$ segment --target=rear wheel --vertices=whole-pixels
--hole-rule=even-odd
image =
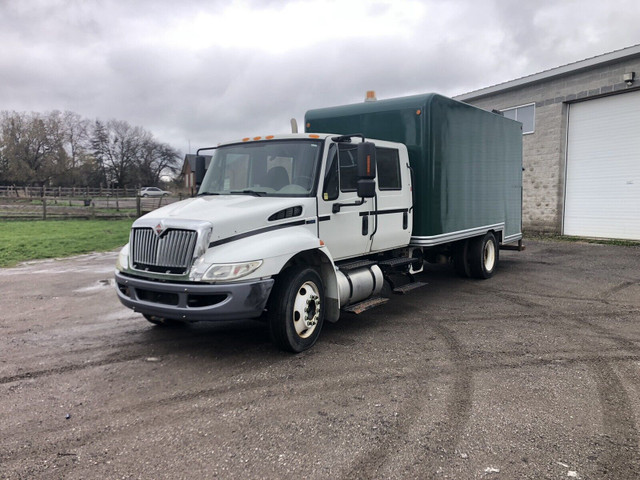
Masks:
[[[469,263],[471,274],[474,278],[485,279],[490,278],[494,273],[499,261],[499,249],[497,240],[493,233],[489,232],[481,237],[477,237],[470,240],[469,247]]]
[[[321,277],[315,269],[308,267],[298,267],[288,269],[279,275],[275,287],[271,294],[268,310],[268,320],[271,337],[274,343],[281,349],[297,353],[306,350],[315,344],[322,328],[324,317],[324,287]]]

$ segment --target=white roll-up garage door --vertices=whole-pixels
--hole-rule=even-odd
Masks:
[[[564,216],[564,234],[569,235],[610,238],[640,240],[640,92],[630,92],[570,105],[568,131],[566,184]]]

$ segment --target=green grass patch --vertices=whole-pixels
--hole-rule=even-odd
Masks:
[[[9,267],[28,260],[64,257],[92,252],[112,250],[127,243],[133,219],[123,220],[71,220],[49,221],[0,221],[0,267]]]

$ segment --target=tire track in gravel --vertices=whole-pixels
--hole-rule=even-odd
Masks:
[[[187,345],[191,348],[211,345],[211,338],[216,334],[195,336],[194,332],[182,331],[180,335],[175,334],[178,329],[166,329],[167,333],[172,333],[164,338],[144,339],[133,341],[125,341],[118,343],[105,345],[105,344],[75,349],[65,352],[61,358],[90,354],[96,354],[102,351],[109,352],[108,357],[103,359],[92,361],[77,359],[78,363],[73,363],[44,369],[30,370],[10,375],[0,376],[0,385],[27,379],[34,379],[47,376],[83,370],[90,368],[142,359],[151,356],[149,350],[172,344]],[[145,353],[129,353],[123,352],[133,347],[145,347]],[[145,334],[142,330],[134,333]],[[111,338],[104,335],[102,338]]]
[[[601,293],[594,298],[571,295],[562,295],[546,293],[532,293],[512,292],[503,289],[501,290],[491,287],[486,290],[496,296],[512,302],[512,303],[529,308],[548,308],[548,306],[535,301],[536,298],[552,300],[561,300],[585,303],[600,303],[606,305],[610,305],[610,298],[614,295],[626,289],[639,284],[639,281],[626,281]],[[629,308],[638,309],[636,305],[628,305]],[[529,297],[529,299],[522,298]]]
[[[434,461],[433,450],[426,449],[419,451],[412,461],[412,465],[403,465],[406,475],[414,477],[420,472],[435,472],[438,464],[455,454],[455,450],[467,425],[471,415],[473,386],[473,377],[469,362],[469,358],[455,334],[441,322],[426,325],[431,329],[443,340],[450,354],[452,367],[448,375],[453,376],[453,384],[447,396],[443,418],[430,433],[429,441],[436,444],[435,451],[439,456],[439,460]],[[407,437],[419,421],[425,401],[427,386],[413,392],[412,400],[402,412],[402,420],[391,430],[385,431],[382,439],[373,448],[361,455],[342,477],[346,479],[362,479],[381,478],[383,469],[388,462],[392,454],[397,454],[407,443]],[[429,371],[418,367],[413,372],[414,378],[424,380],[424,372]]]
[[[0,377],[0,384],[6,384],[27,379],[34,379],[47,376],[68,373],[86,369],[114,364],[127,362],[144,358],[148,356],[147,354],[128,354],[130,355],[113,356],[113,358],[107,358],[100,360],[85,362],[81,364],[72,364],[46,369],[29,371],[18,374]]]
[[[589,367],[596,382],[600,404],[602,408],[603,426],[605,433],[603,440],[603,451],[597,462],[599,468],[598,477],[603,479],[640,478],[640,437],[631,400],[621,378],[612,365],[619,362],[604,354],[602,344],[582,338],[581,343],[591,349],[595,353],[595,358],[585,362]],[[612,342],[620,349],[630,352],[638,352],[640,348],[638,344],[586,319],[570,319],[582,328],[585,328]],[[618,288],[610,289],[604,293],[605,298],[631,285],[621,284]]]
[[[640,478],[640,451],[638,447],[639,437],[632,406],[628,395],[621,379],[605,357],[601,357],[586,363],[590,369],[597,385],[599,400],[603,413],[603,427],[605,432],[603,450],[597,461],[599,469],[597,478],[604,479]]]
[[[204,410],[208,410],[215,414],[235,408],[246,407],[252,397],[263,399],[265,390],[282,388],[286,385],[274,383],[274,378],[258,378],[261,374],[272,370],[272,365],[266,363],[258,370],[251,370],[255,377],[246,381],[227,383],[190,391],[180,391],[155,398],[145,399],[134,404],[110,409],[92,411],[90,415],[84,417],[84,424],[94,426],[91,430],[83,430],[82,435],[72,430],[61,432],[57,425],[40,429],[37,434],[38,443],[33,443],[28,446],[21,445],[13,450],[7,450],[10,440],[6,438],[0,456],[6,464],[48,454],[55,456],[63,446],[68,449],[76,449],[112,436],[117,432],[124,429],[140,428],[150,424],[156,424],[158,420],[154,413],[162,409],[169,409],[173,412],[170,421],[179,424],[193,416],[193,412],[188,408],[170,408],[171,406],[190,405],[196,400],[200,407],[199,414],[205,416]],[[344,381],[348,380],[349,388],[359,389],[368,387],[375,382],[389,382],[397,379],[397,373],[391,373],[381,376],[376,372],[364,367],[361,371],[350,370],[339,374],[332,372],[331,376],[320,382],[315,378],[307,378],[296,381],[296,394],[300,394],[316,387],[321,387],[322,394],[330,396],[345,389]],[[114,425],[102,424],[105,418],[118,418],[118,423]],[[215,400],[215,405],[204,406],[204,400]],[[225,376],[232,378],[236,372],[226,371]],[[244,367],[237,365],[233,368],[242,370]],[[52,438],[62,433],[62,438]],[[357,380],[352,379],[357,372]]]
[[[596,384],[600,406],[602,410],[602,426],[604,430],[602,452],[597,461],[598,468],[597,479],[640,478],[640,439],[631,402],[622,380],[613,367],[612,362],[616,363],[633,359],[633,355],[615,359],[605,355],[601,342],[596,342],[583,335],[571,335],[567,328],[560,328],[560,333],[573,342],[578,341],[594,356],[576,359],[588,367]],[[551,315],[548,311],[540,314],[551,321],[557,321],[565,327],[578,327],[578,332],[582,332],[586,329],[612,342],[620,349],[630,352],[637,353],[640,349],[638,344],[584,318],[570,318],[583,315],[578,313],[571,316],[563,315]],[[635,281],[626,281],[604,291],[594,299],[578,298],[574,301],[592,300],[607,305],[611,296],[637,284]],[[497,295],[516,304],[530,308],[540,308],[545,306],[528,300],[524,300],[515,294],[501,294],[496,291]],[[546,295],[536,295],[544,299]],[[574,333],[576,328],[571,329]]]

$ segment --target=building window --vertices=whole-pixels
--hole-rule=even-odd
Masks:
[[[521,122],[523,126],[523,134],[527,134],[534,133],[535,127],[535,104],[525,105],[502,110],[503,115],[508,118]]]

